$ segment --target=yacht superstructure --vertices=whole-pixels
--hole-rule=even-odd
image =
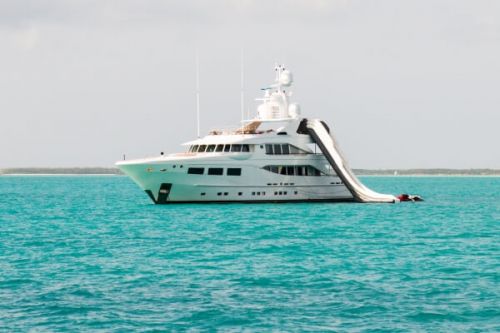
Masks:
[[[120,161],[115,164],[142,188],[156,204],[195,202],[263,202],[325,201],[392,202],[399,201],[395,196],[376,193],[365,187],[350,170],[326,124],[318,120],[310,120],[301,117],[299,105],[290,101],[291,94],[289,90],[293,82],[292,73],[280,65],[275,68],[276,76],[274,84],[264,89],[264,94],[254,119],[243,121],[241,127],[231,130],[213,130],[206,136],[184,144],[187,148],[185,152],[142,159]]]

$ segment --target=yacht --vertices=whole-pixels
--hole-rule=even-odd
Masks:
[[[363,185],[350,169],[326,123],[321,120],[302,118],[299,104],[291,101],[292,72],[281,65],[275,67],[275,82],[265,89],[254,118],[242,121],[241,126],[231,129],[218,129],[210,131],[207,136],[182,144],[186,147],[183,152],[140,159],[119,161],[116,166],[142,188],[155,204],[183,203],[244,202],[253,203],[270,202],[339,201],[374,202],[399,202],[398,197],[374,192]]]

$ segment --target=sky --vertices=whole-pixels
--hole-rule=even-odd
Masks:
[[[0,0],[0,168],[27,167],[111,166],[126,153],[127,159],[185,150],[179,144],[196,138],[195,57],[198,52],[200,61],[200,97],[202,134],[214,128],[237,126],[240,119],[240,73],[241,49],[244,53],[245,105],[253,115],[257,104],[253,99],[261,95],[260,89],[273,81],[275,62],[284,64],[294,73],[293,100],[300,104],[303,116],[323,119],[332,128],[352,168],[500,168],[500,1],[494,0],[351,0],[254,0],[173,1],[163,0]]]

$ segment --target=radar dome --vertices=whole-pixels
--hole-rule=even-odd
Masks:
[[[300,115],[300,105],[295,103],[293,103],[289,105],[288,109],[289,117],[294,118],[298,118]]]
[[[293,77],[291,72],[288,70],[283,70],[285,71],[281,72],[279,79],[280,84],[284,86],[289,86],[291,85],[293,81]]]

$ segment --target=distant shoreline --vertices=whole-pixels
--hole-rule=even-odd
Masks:
[[[500,176],[500,169],[448,169],[440,168],[438,169],[356,169],[353,170],[356,175],[361,176],[410,176],[414,177],[421,176]],[[10,168],[0,169],[0,175],[21,176],[77,176],[81,175],[94,176],[119,176],[124,175],[119,169],[111,167],[79,167],[75,168]]]

